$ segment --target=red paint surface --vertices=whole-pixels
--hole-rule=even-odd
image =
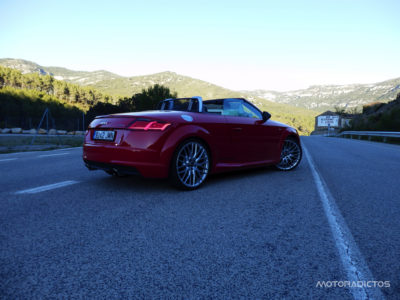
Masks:
[[[299,140],[296,130],[284,124],[270,120],[265,122],[251,118],[218,115],[207,113],[172,111],[148,111],[142,112],[110,115],[98,117],[91,123],[85,138],[83,150],[83,156],[84,160],[123,166],[135,167],[143,177],[162,178],[168,177],[171,160],[175,150],[185,139],[196,138],[202,140],[208,147],[211,158],[211,173],[226,171],[240,168],[279,164],[281,148],[284,140],[291,134]],[[93,140],[94,130],[115,130],[115,137],[113,141],[101,141]],[[157,126],[160,130],[149,130],[149,124],[161,124],[171,124],[167,126]],[[180,116],[188,115],[194,118],[192,122],[186,121]],[[141,126],[129,128],[137,120],[146,126]]]

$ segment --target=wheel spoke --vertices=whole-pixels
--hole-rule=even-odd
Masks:
[[[191,143],[191,147],[190,158],[193,158],[195,150],[195,144],[193,143]]]
[[[192,169],[192,185],[195,185],[196,180],[196,176],[194,170],[194,169]]]
[[[203,147],[199,152],[194,158],[195,158],[196,162],[200,159],[201,159],[205,150],[204,149]]]
[[[185,175],[187,175],[182,178],[184,178],[183,181],[185,184],[190,178],[190,170],[186,170]]]
[[[194,151],[192,159],[193,157],[193,159],[196,158],[197,154],[197,148],[198,150],[197,144],[194,144]]]

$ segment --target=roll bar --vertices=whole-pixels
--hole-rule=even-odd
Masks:
[[[161,110],[173,110],[173,102],[176,100],[189,100],[188,109],[188,111],[191,111],[193,105],[197,100],[198,104],[198,112],[202,112],[203,108],[203,102],[202,97],[198,96],[192,96],[194,97],[180,98],[169,98],[162,101],[161,102]]]

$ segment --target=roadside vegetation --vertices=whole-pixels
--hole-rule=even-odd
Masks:
[[[7,153],[29,151],[33,151],[50,150],[62,148],[79,147],[83,145],[83,136],[55,136],[39,135],[35,137],[33,135],[32,137],[28,136],[15,134],[16,135],[0,135],[0,153]]]
[[[115,113],[138,111],[142,111],[156,109],[160,101],[169,98],[176,98],[177,94],[170,91],[168,87],[161,86],[161,85],[156,84],[148,89],[143,89],[141,93],[136,94],[131,97],[127,97],[120,99],[117,104],[105,103],[100,102],[95,105],[89,109],[87,113],[88,119],[92,120],[95,116],[100,115]]]
[[[25,129],[36,128],[40,121],[46,108],[50,109],[51,115],[50,127],[67,130],[81,130],[86,127],[96,115],[154,109],[158,102],[166,98],[177,97],[177,93],[171,93],[169,89],[157,84],[130,97],[119,98],[113,97],[88,87],[83,87],[63,81],[55,80],[51,75],[23,74],[19,71],[13,69],[0,66],[0,128],[20,127]],[[80,123],[85,119],[85,124]]]
[[[398,93],[396,99],[387,103],[378,102],[374,102],[363,106],[362,113],[355,114],[355,118],[351,121],[349,126],[343,129],[343,131],[347,130],[364,131],[400,131],[400,93]]]
[[[54,97],[58,101],[63,103],[72,105],[80,109],[85,111],[94,105],[99,102],[108,102],[112,103],[117,101],[115,98],[94,88],[87,86],[81,86],[63,81],[54,79],[54,77],[49,75],[42,75],[35,73],[23,74],[17,70],[0,66],[0,88],[8,87],[39,92]],[[28,94],[30,93],[26,92],[24,93]]]
[[[7,87],[0,88],[0,128],[20,127],[25,129],[36,128],[38,125],[46,108],[47,108],[51,111],[52,121],[49,125],[53,128],[56,128],[68,130],[77,130],[75,121],[82,118],[82,110],[75,106],[61,102],[58,98],[36,90],[21,89],[5,86]]]
[[[96,115],[155,109],[160,101],[167,98],[192,96],[196,94],[202,95],[205,99],[223,97],[242,97],[241,94],[218,87],[217,91],[206,89],[214,86],[202,81],[202,89],[198,89],[197,84],[198,80],[192,79],[192,92],[191,86],[184,88],[184,94],[179,94],[169,87],[155,83],[130,96],[113,96],[89,86],[81,86],[56,79],[52,76],[34,73],[24,74],[17,70],[0,66],[0,128],[19,127],[25,129],[37,128],[45,109],[49,108],[51,115],[51,121],[49,125],[53,128],[68,130],[84,130]],[[280,121],[298,129],[299,133],[303,135],[309,135],[313,129],[316,112],[297,107],[284,105],[255,98],[251,100],[260,108],[271,113],[273,120]]]

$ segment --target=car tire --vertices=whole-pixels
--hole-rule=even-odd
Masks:
[[[210,154],[205,144],[199,140],[195,139],[189,139],[180,144],[176,150],[171,161],[170,176],[170,181],[175,187],[186,190],[192,190],[196,189],[204,183],[208,175],[210,167]]]
[[[276,166],[276,168],[282,171],[288,171],[292,170],[296,168],[300,162],[302,158],[302,151],[301,147],[299,143],[296,139],[289,137],[284,142],[282,146],[282,148],[280,156],[280,161]]]

